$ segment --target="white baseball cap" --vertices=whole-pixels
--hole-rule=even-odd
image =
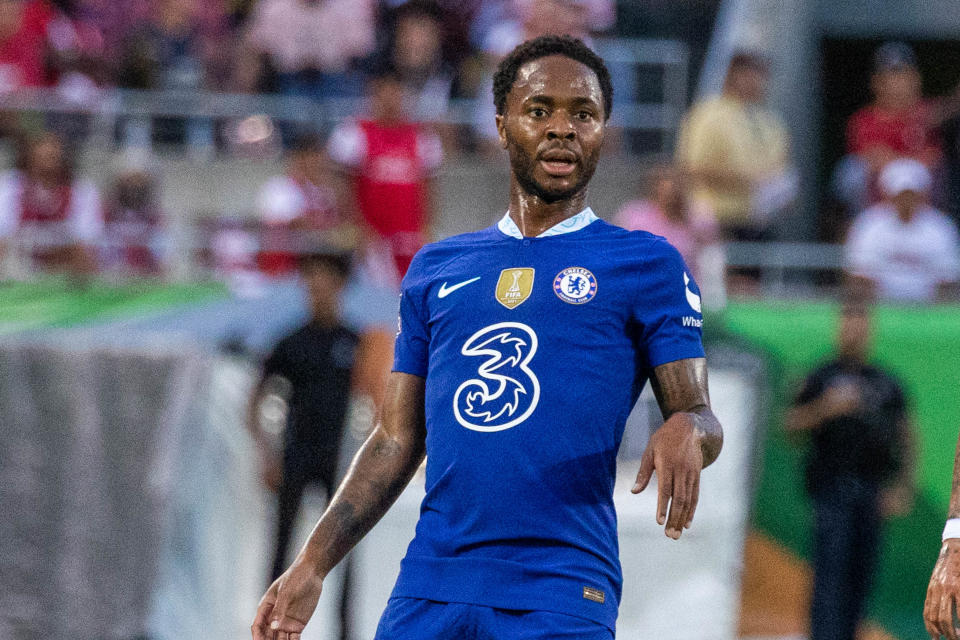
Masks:
[[[925,193],[931,188],[932,178],[928,169],[919,161],[907,158],[901,158],[890,162],[883,168],[879,177],[879,185],[886,196],[893,197],[905,191],[913,191],[919,193]]]

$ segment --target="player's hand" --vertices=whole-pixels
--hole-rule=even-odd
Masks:
[[[299,557],[268,589],[258,605],[256,616],[251,626],[252,640],[301,640],[301,634],[317,605],[322,589],[322,579],[315,570]]]
[[[960,539],[948,539],[943,543],[939,557],[932,574],[928,588],[923,614],[925,626],[932,639],[937,640],[942,636],[950,640],[957,640],[959,631],[955,622],[955,610],[960,599]]]
[[[640,468],[632,492],[639,493],[645,489],[655,470],[658,478],[657,524],[666,525],[665,534],[673,539],[679,539],[683,529],[691,526],[698,500],[700,475],[703,465],[703,456],[700,438],[696,430],[693,417],[688,414],[679,413],[672,416],[653,434],[641,460]]]

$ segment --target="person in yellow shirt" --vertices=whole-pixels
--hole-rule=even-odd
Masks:
[[[771,219],[790,205],[796,194],[797,180],[789,162],[789,136],[779,117],[764,106],[769,75],[768,62],[759,53],[738,50],[732,57],[722,93],[695,104],[686,116],[680,130],[677,148],[677,161],[690,178],[692,199],[704,202],[715,211],[724,240],[765,240],[767,227]]]

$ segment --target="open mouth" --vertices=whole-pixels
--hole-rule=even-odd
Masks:
[[[548,175],[556,177],[564,177],[573,173],[577,164],[577,156],[571,152],[563,151],[552,151],[542,155],[540,161],[541,166]]]

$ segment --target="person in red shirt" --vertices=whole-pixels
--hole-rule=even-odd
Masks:
[[[889,42],[879,46],[874,55],[874,72],[871,83],[874,100],[853,114],[847,123],[846,138],[848,155],[841,160],[834,172],[832,190],[848,214],[854,214],[883,198],[876,185],[876,178],[887,163],[897,158],[905,157],[918,160],[934,172],[938,168],[942,156],[937,127],[942,118],[942,105],[922,97],[922,84],[915,54],[909,46],[900,42]],[[841,228],[833,235],[842,235]]]
[[[935,109],[931,103],[923,99],[921,91],[921,78],[912,48],[902,43],[891,42],[880,46],[875,55],[875,71],[871,86],[876,100],[855,113],[848,122],[847,133],[848,150],[865,160],[872,172],[896,157],[908,157],[921,161],[930,168],[940,161],[940,147],[935,128]]]
[[[257,204],[261,225],[261,251],[258,257],[258,265],[263,272],[271,276],[290,276],[296,271],[297,255],[304,244],[313,242],[312,234],[336,229],[339,235],[353,235],[354,231],[349,215],[349,206],[345,203],[339,178],[329,170],[329,159],[320,138],[316,134],[309,133],[298,136],[288,154],[285,174],[271,177],[261,188]]]
[[[394,69],[389,67],[375,71],[370,80],[369,91],[370,117],[347,120],[334,130],[327,146],[330,157],[351,176],[356,206],[371,242],[368,257],[379,258],[374,247],[378,241],[391,257],[395,273],[391,279],[397,285],[417,250],[428,241],[429,227],[432,216],[432,177],[442,160],[442,146],[438,137],[421,124],[408,120],[406,108],[407,98],[403,82]]]
[[[26,2],[19,0],[0,0],[0,93],[20,89],[48,85],[45,66],[45,56],[47,44],[47,26],[51,18],[50,13],[42,3]]]
[[[7,249],[26,256],[33,269],[43,271],[67,271],[77,275],[84,275],[95,271],[96,261],[93,247],[99,243],[103,230],[103,212],[98,190],[90,181],[74,177],[70,155],[62,141],[56,134],[44,133],[27,139],[21,146],[16,169],[0,174],[0,259]]]

